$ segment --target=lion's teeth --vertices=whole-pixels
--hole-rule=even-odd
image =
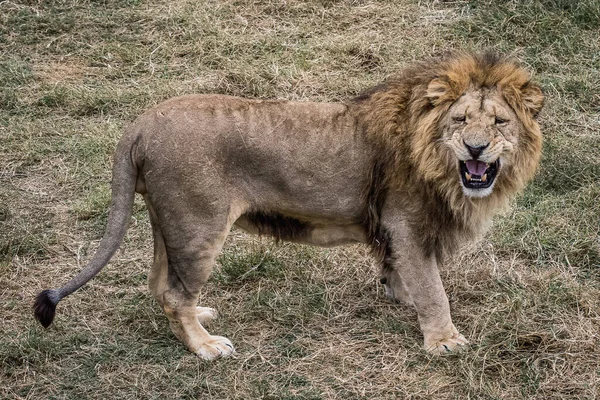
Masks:
[[[487,180],[487,174],[485,174],[481,177],[481,181],[486,182]]]
[[[470,181],[472,178],[471,179],[471,174],[468,173],[464,174],[466,175],[466,179]]]

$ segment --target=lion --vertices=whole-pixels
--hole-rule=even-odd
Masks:
[[[542,135],[536,118],[545,100],[541,90],[518,62],[492,54],[460,53],[409,66],[385,82],[344,103],[325,103],[253,100],[222,95],[187,95],[167,100],[141,115],[126,131],[118,144],[114,158],[111,205],[106,231],[92,260],[77,276],[61,288],[41,291],[34,304],[35,315],[45,328],[52,323],[57,303],[89,281],[106,265],[123,240],[131,216],[135,193],[141,194],[146,202],[154,238],[154,258],[148,281],[151,292],[166,314],[173,332],[191,352],[206,360],[231,355],[235,349],[228,338],[209,334],[204,326],[217,315],[213,308],[197,306],[200,290],[207,281],[229,231],[234,225],[246,231],[286,241],[322,246],[364,243],[371,246],[379,266],[380,280],[388,297],[415,307],[426,350],[436,353],[458,350],[468,342],[454,325],[438,268],[464,242],[477,238],[488,226],[493,215],[534,176],[541,155]]]

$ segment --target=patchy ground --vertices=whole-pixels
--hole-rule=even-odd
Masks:
[[[599,0],[487,1],[209,1],[68,0],[50,1],[0,1],[0,316],[0,398],[90,398],[389,399],[393,398],[436,399],[595,399],[600,397],[600,98],[600,4]],[[126,240],[108,267],[84,288],[60,303],[55,323],[46,331],[34,321],[30,310],[34,295],[43,288],[61,285],[81,269],[96,247],[103,232],[109,198],[111,154],[124,126],[148,107],[176,94],[215,92],[252,97],[336,101],[353,96],[409,62],[448,50],[488,48],[514,55],[533,71],[549,99],[540,119],[545,137],[544,157],[538,177],[508,213],[498,218],[486,238],[448,263],[442,272],[457,326],[473,343],[468,351],[437,358],[422,351],[415,311],[386,301],[365,246],[324,249],[275,243],[233,231],[201,302],[218,309],[221,315],[211,331],[229,337],[237,347],[236,357],[209,363],[195,358],[175,338],[145,285],[152,252],[151,234],[144,207],[138,200]]]

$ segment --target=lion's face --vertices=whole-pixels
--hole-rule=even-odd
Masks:
[[[422,138],[413,140],[413,148],[420,172],[429,179],[445,185],[446,195],[450,190],[458,208],[462,203],[456,193],[473,198],[492,198],[501,199],[521,190],[534,175],[541,153],[541,132],[535,118],[543,107],[544,97],[540,88],[532,82],[529,74],[517,64],[490,56],[475,57],[465,56],[451,60],[440,68],[436,77],[428,83],[425,95],[428,104],[424,101],[421,105],[432,106],[423,125],[431,134],[422,134]],[[430,161],[436,156],[444,161],[437,167]],[[426,140],[433,144],[434,150],[429,150]],[[497,192],[500,196],[489,196]]]
[[[497,178],[507,166],[514,162],[515,150],[519,145],[519,140],[524,131],[523,126],[516,114],[505,100],[497,88],[468,91],[450,106],[442,124],[445,128],[443,134],[443,141],[451,150],[456,158],[454,162],[457,175],[465,195],[472,197],[485,197],[492,193]]]

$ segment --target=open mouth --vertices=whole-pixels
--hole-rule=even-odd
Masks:
[[[490,164],[476,160],[459,161],[460,173],[464,187],[470,189],[482,189],[490,187],[493,183],[495,179],[500,166],[500,161],[498,158],[496,161]]]

